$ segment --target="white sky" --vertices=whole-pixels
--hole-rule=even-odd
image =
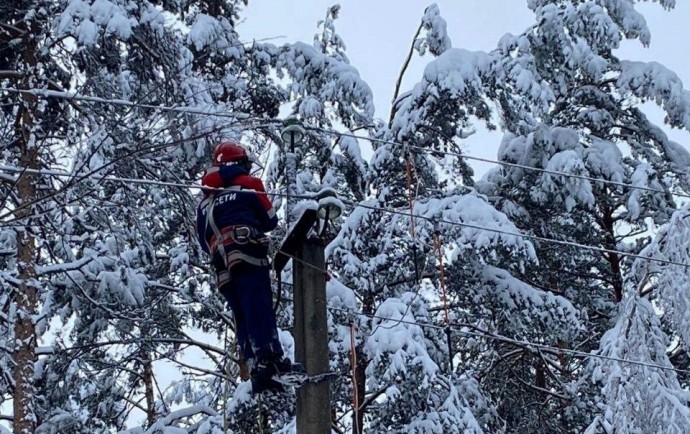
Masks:
[[[346,43],[349,60],[373,90],[377,118],[387,119],[394,86],[425,8],[434,2],[419,0],[348,0],[340,2],[341,8],[335,29]],[[454,47],[475,50],[489,51],[495,48],[500,37],[507,33],[519,34],[535,21],[524,0],[437,0],[441,15],[448,22],[448,32]],[[271,41],[277,45],[295,41],[312,42],[317,29],[316,22],[324,18],[327,8],[338,2],[325,0],[250,0],[238,30],[243,40],[280,37]],[[690,15],[690,4],[681,1],[670,13],[656,3],[643,3],[637,7],[646,17],[652,33],[651,47],[645,48],[638,42],[626,42],[617,54],[623,59],[659,62],[677,73],[686,85],[690,84],[690,70],[684,68],[690,58],[690,45],[683,42]],[[478,133],[467,140],[466,152],[472,155],[495,159],[502,133],[488,133],[478,127]],[[406,74],[401,91],[409,90],[420,79],[424,67],[433,58],[416,56]],[[683,131],[671,131],[667,130],[672,139],[690,149],[690,134]],[[652,108],[646,110],[654,122],[661,124],[663,117],[662,111]],[[492,165],[472,163],[478,176]]]

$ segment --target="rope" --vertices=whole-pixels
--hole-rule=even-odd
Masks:
[[[421,279],[418,266],[418,258],[417,241],[414,220],[416,216],[413,211],[414,203],[418,192],[419,180],[414,191],[414,198],[412,194],[412,169],[411,154],[405,150],[404,152],[407,156],[407,177],[408,201],[410,209],[409,213],[410,223],[410,230],[413,244],[412,247],[415,277],[415,294],[412,300],[407,305],[406,309],[401,318],[404,318],[407,314],[412,306],[419,296]],[[372,336],[379,328],[388,329],[395,327],[399,324],[399,322],[388,326],[383,326],[381,322],[371,333]],[[425,271],[428,264],[426,260],[424,270]],[[406,145],[402,146],[406,149]]]
[[[351,370],[353,390],[353,424],[355,428],[355,434],[360,434],[359,419],[359,410],[360,406],[359,401],[359,394],[356,371],[357,363],[355,331],[355,326],[354,317],[351,315],[350,322],[350,327],[351,361]]]
[[[227,409],[229,401],[229,374],[230,374],[228,365],[227,356],[229,354],[228,349],[228,329],[226,325],[224,342],[225,346],[224,350],[226,357],[224,371],[225,376],[224,383],[224,393],[223,416],[223,420],[224,434],[228,434],[229,424],[227,413]]]

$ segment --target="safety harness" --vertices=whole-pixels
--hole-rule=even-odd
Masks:
[[[245,225],[235,225],[224,227],[221,231],[218,227],[214,218],[214,209],[216,201],[216,193],[209,193],[209,197],[205,200],[210,201],[206,216],[206,226],[211,228],[213,234],[211,238],[208,242],[210,253],[213,258],[218,251],[223,261],[224,265],[224,270],[217,270],[218,288],[222,287],[223,285],[231,280],[231,271],[234,266],[242,262],[258,266],[268,266],[269,262],[265,255],[258,256],[242,250],[243,246],[255,245],[268,246],[270,240],[267,236],[256,229]],[[226,247],[230,247],[235,245],[236,247],[227,252]]]

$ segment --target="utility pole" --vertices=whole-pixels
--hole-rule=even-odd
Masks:
[[[294,256],[293,267],[294,308],[295,314],[295,361],[302,364],[310,377],[328,373],[330,369],[328,357],[328,322],[326,314],[326,265],[324,249],[326,245],[326,237],[328,221],[339,216],[342,211],[342,203],[337,198],[334,191],[323,190],[315,197],[319,202],[319,209],[306,209],[283,242],[278,253],[273,261],[273,267],[277,274],[281,272],[289,260]],[[297,393],[297,433],[302,434],[331,434],[331,393],[329,381],[324,381],[304,384]],[[324,222],[319,231],[319,222]]]
[[[298,246],[293,267],[295,326],[294,330],[296,349],[295,356],[296,362],[303,364],[309,377],[329,372],[328,335],[326,308],[326,277],[323,270],[325,266],[324,253],[324,242],[320,237],[311,236]],[[298,392],[297,401],[297,434],[329,434],[331,430],[331,412],[330,385],[328,381],[305,384]]]
[[[317,210],[307,209],[302,214],[282,244],[273,264],[276,273],[280,273],[290,259],[294,255],[293,268],[295,361],[305,367],[307,375],[311,376],[328,373],[329,367],[326,289],[324,239],[314,233],[314,229],[319,221]],[[297,434],[331,434],[331,411],[330,388],[328,381],[304,384],[297,393]]]
[[[307,134],[296,119],[289,119],[280,134],[284,144],[290,143],[290,153],[286,152],[287,158],[288,196],[286,203],[286,221],[290,230],[282,244],[273,264],[275,271],[279,275],[291,257],[294,257],[293,266],[295,361],[305,367],[307,375],[311,377],[330,372],[329,365],[325,257],[326,236],[329,222],[340,216],[343,208],[342,202],[338,199],[336,191],[327,187],[313,197],[319,203],[316,209],[308,208],[304,210],[296,223],[290,226],[290,217],[292,209],[289,194],[294,191],[297,168],[295,144],[300,142]],[[297,434],[331,434],[331,408],[330,385],[328,381],[307,382],[300,388],[297,395],[296,424]]]

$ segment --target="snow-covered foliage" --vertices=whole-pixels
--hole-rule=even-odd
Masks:
[[[690,154],[647,119],[637,104],[654,101],[666,112],[669,125],[690,129],[690,97],[677,75],[657,63],[619,60],[614,53],[625,39],[652,42],[644,17],[631,0],[527,0],[536,23],[518,35],[506,34],[492,52],[475,52],[451,45],[448,22],[435,3],[424,9],[413,53],[431,57],[421,76],[394,101],[388,123],[374,118],[373,93],[349,59],[336,26],[340,5],[327,8],[312,43],[245,43],[238,30],[246,0],[180,1],[73,0],[59,2],[21,0],[0,8],[2,87],[45,88],[57,95],[91,95],[94,100],[50,98],[0,91],[0,166],[0,221],[0,406],[21,399],[18,431],[44,433],[222,433],[226,423],[239,432],[252,432],[260,419],[267,432],[294,433],[295,395],[282,395],[260,405],[250,392],[243,361],[235,357],[232,322],[214,289],[214,278],[195,240],[194,217],[198,191],[183,186],[198,181],[218,140],[239,139],[262,164],[260,174],[270,189],[284,194],[272,198],[285,223],[292,223],[300,210],[317,205],[314,194],[333,188],[345,213],[327,227],[329,356],[332,370],[344,374],[332,383],[334,422],[338,432],[486,433],[647,432],[688,432],[688,377],[672,368],[688,368],[689,210],[677,210],[673,194],[690,192]],[[505,133],[496,154],[503,163],[474,185],[472,168],[462,157],[464,141],[480,123]],[[284,295],[279,320],[288,354],[294,350],[289,266],[282,275]],[[301,143],[284,143],[276,117],[283,111],[306,127]],[[353,131],[372,137],[373,156],[367,160]],[[157,370],[172,366],[179,374],[161,376]],[[361,407],[355,415],[351,407],[355,390]],[[284,237],[287,224],[274,232],[276,242]],[[671,10],[674,0],[656,2]]]
[[[425,36],[415,41],[415,47],[421,55],[425,54],[427,50],[433,55],[438,56],[453,46],[447,32],[447,24],[444,18],[441,17],[439,8],[435,3],[427,7],[421,21],[421,25],[425,32]]]
[[[590,434],[617,431],[632,433],[683,433],[690,430],[690,393],[681,387],[674,369],[667,356],[666,352],[669,342],[651,303],[632,291],[621,304],[618,318],[614,327],[605,333],[601,340],[598,354],[608,359],[593,358],[586,367],[592,382],[602,390],[594,400],[597,415],[585,431]]]

